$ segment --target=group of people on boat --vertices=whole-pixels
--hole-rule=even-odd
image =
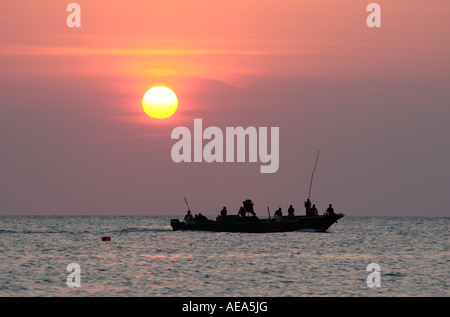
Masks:
[[[238,212],[238,216],[243,217],[247,217],[247,213],[252,216],[256,216],[253,207],[253,203],[250,199],[246,199],[243,203]],[[190,209],[186,214],[184,220],[186,223],[199,222],[207,222],[209,221],[205,216],[200,213],[192,216]],[[315,205],[311,203],[309,197],[304,203],[305,208],[306,212],[306,216],[318,216],[318,211]],[[283,215],[281,207],[275,211],[274,216],[275,220],[281,220]],[[293,219],[295,210],[291,204],[287,210],[288,214],[288,219]],[[332,206],[330,203],[324,215],[330,215],[328,216],[336,215]],[[220,216],[223,217],[227,216],[227,208],[224,206],[220,212]]]
[[[281,207],[277,209],[274,214],[274,218],[277,220],[281,220],[282,216],[282,211]],[[293,205],[290,205],[287,212],[288,212],[288,218],[292,219],[294,218],[294,214],[295,210],[293,207]]]
[[[185,214],[184,221],[185,223],[202,222],[208,222],[209,220],[205,216],[200,213],[193,216],[192,215],[190,210],[188,210],[186,216]]]
[[[311,207],[311,202],[309,198],[304,202],[304,204],[306,212],[306,216],[313,216],[318,215],[318,211],[314,203]]]
[[[247,213],[253,215],[251,216],[256,216],[253,206],[254,206],[253,202],[249,199],[248,199],[243,202],[243,206],[240,207],[238,214],[239,215],[243,217],[247,216]]]
[[[252,215],[252,216],[256,216],[256,215],[253,209],[253,203],[251,200],[247,200],[243,202],[243,206],[241,206],[238,212],[238,216],[245,217],[246,217],[248,213]],[[225,205],[220,212],[220,216],[223,217],[227,216],[227,209]]]
[[[318,211],[315,205],[310,202],[309,197],[304,203],[306,211],[306,216],[318,216]],[[333,210],[332,204],[329,204],[329,206],[324,214],[325,215],[335,215],[334,208]],[[294,218],[294,214],[295,210],[291,204],[288,209],[288,218]],[[275,219],[283,217],[282,216],[282,211],[281,207],[276,210],[274,215]]]
[[[309,198],[304,202],[304,204],[306,212],[306,216],[316,216],[318,215],[318,211],[314,203],[311,207],[311,202]],[[333,210],[332,204],[329,204],[329,205],[324,215],[335,215],[334,208]]]

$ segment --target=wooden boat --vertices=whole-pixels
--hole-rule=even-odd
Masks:
[[[253,202],[249,199],[245,200],[237,215],[219,215],[216,220],[209,220],[203,216],[192,221],[185,221],[181,222],[177,219],[171,219],[171,225],[174,231],[181,230],[194,230],[203,231],[226,232],[266,233],[273,232],[285,232],[303,230],[310,230],[318,232],[324,232],[339,219],[344,217],[344,213],[336,214],[330,204],[325,215],[317,215],[317,209],[312,213],[310,198],[313,178],[316,169],[320,151],[317,155],[310,182],[308,199],[305,203],[306,211],[306,216],[281,216],[281,208],[277,217],[271,218],[263,219],[256,217],[253,207]],[[187,206],[190,214],[190,208],[186,198],[184,198]],[[253,216],[246,216],[248,212]]]
[[[275,232],[285,232],[301,230],[310,230],[318,232],[324,232],[339,219],[343,217],[343,214],[333,214],[329,215],[300,216],[288,217],[287,216],[274,218],[260,219],[255,216],[240,216],[234,215],[218,216],[216,220],[209,220],[186,222],[181,222],[177,219],[171,219],[171,225],[174,231],[181,230],[194,230],[203,231],[226,232],[264,233]]]

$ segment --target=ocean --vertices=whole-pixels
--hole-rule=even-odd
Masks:
[[[0,296],[5,297],[111,297],[295,297],[367,297],[380,296],[448,297],[450,272],[449,231],[450,218],[412,217],[343,217],[324,233],[304,231],[260,234],[171,231],[170,218],[183,218],[174,216],[0,216]],[[112,241],[102,241],[103,236],[110,236]]]

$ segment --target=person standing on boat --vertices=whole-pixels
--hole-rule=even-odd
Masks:
[[[187,223],[191,223],[193,221],[193,217],[190,210],[188,210],[186,216],[185,214],[184,221]]]
[[[310,212],[312,216],[316,216],[318,215],[318,211],[314,203],[310,211]]]
[[[243,202],[243,208],[246,214],[247,212],[251,214],[253,215],[251,216],[255,216],[256,215],[253,208],[254,204],[253,203],[250,199],[248,199]]]
[[[241,206],[238,212],[238,215],[242,217],[245,217],[246,216],[246,212],[244,208],[242,207]]]
[[[306,210],[306,215],[308,216],[310,215],[311,203],[310,199],[308,198],[304,205]]]
[[[294,216],[294,211],[295,211],[293,207],[293,205],[290,205],[289,209],[288,207],[288,216],[289,218],[293,218]]]

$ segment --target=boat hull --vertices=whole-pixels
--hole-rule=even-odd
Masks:
[[[324,232],[339,219],[343,217],[343,214],[338,214],[334,215],[308,216],[297,216],[293,218],[283,217],[280,222],[273,219],[263,219],[261,220],[256,217],[242,217],[233,221],[220,221],[222,220],[204,222],[190,223],[181,222],[176,219],[171,219],[171,225],[174,231],[183,230],[209,231],[216,232],[234,232],[257,233],[282,232],[286,232],[309,229],[318,232]]]

